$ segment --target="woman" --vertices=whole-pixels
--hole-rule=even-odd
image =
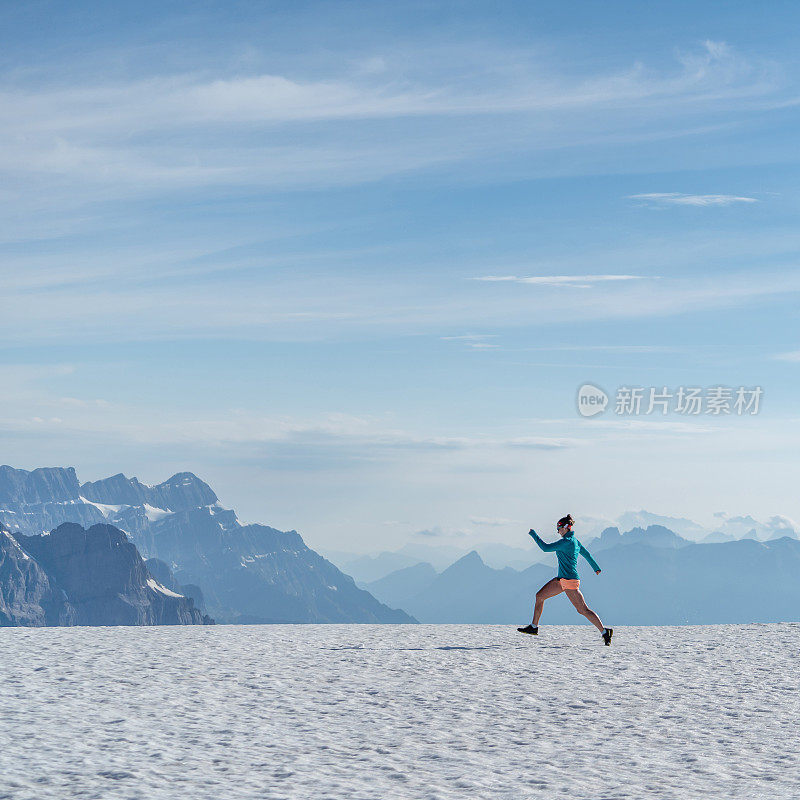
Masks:
[[[529,533],[544,552],[556,551],[559,567],[558,576],[545,584],[537,593],[532,624],[516,629],[520,632],[533,635],[538,635],[538,624],[543,610],[544,600],[565,592],[577,611],[588,619],[600,631],[605,644],[609,647],[614,629],[604,627],[598,615],[588,607],[580,590],[580,583],[577,567],[578,554],[582,555],[599,576],[601,570],[588,551],[574,536],[572,530],[574,521],[570,514],[558,520],[557,529],[562,539],[553,543],[545,543],[532,528]]]

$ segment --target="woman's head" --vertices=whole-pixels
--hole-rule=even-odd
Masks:
[[[558,532],[563,536],[568,534],[571,530],[574,524],[574,520],[570,514],[565,516],[558,520],[557,524]]]

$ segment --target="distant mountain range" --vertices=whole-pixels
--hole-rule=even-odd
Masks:
[[[327,560],[306,546],[297,531],[284,532],[262,525],[242,525],[233,511],[222,507],[212,489],[191,472],[180,473],[153,487],[121,474],[81,485],[73,468],[42,468],[30,471],[1,466],[0,471],[0,520],[20,544],[35,536],[45,550],[53,540],[47,534],[67,521],[88,528],[91,535],[97,525],[123,531],[150,565],[144,569],[161,576],[160,586],[177,595],[184,591],[202,603],[217,622],[261,623],[334,622],[391,623],[415,621],[407,613],[385,606]],[[89,564],[87,575],[97,575]]]
[[[433,566],[437,571],[441,571],[470,551],[463,548],[445,545],[441,546],[418,544],[406,544],[398,552],[384,551],[376,554],[358,555],[343,552],[327,551],[328,557],[355,580],[362,587],[399,569],[423,563]],[[474,549],[489,566],[499,568],[510,566],[516,569],[522,569],[542,561],[543,555],[539,549],[514,547],[499,543],[478,544]]]
[[[0,474],[0,625],[84,624],[195,624],[212,621],[245,623],[376,622],[520,623],[529,620],[535,590],[555,574],[555,559],[536,548],[487,543],[468,553],[451,545],[407,544],[397,551],[364,556],[342,553],[330,554],[354,579],[307,546],[298,533],[256,524],[242,525],[234,511],[221,506],[213,489],[191,472],[180,473],[153,487],[121,474],[81,485],[73,468],[45,468],[28,471],[2,466]],[[584,587],[589,603],[611,624],[735,623],[800,620],[800,543],[792,520],[777,516],[764,523],[747,516],[718,515],[713,531],[687,520],[640,512],[622,515],[633,527],[608,526],[582,538],[604,569],[598,579],[583,565]],[[568,601],[561,596],[548,602],[543,623],[580,622]]]
[[[651,625],[800,621],[800,540],[787,537],[761,542],[749,538],[717,543],[695,543],[662,526],[651,526],[622,533],[616,528],[608,528],[590,547],[603,571],[596,577],[585,563],[581,563],[582,587],[591,606],[610,624]],[[556,573],[555,558],[520,571],[509,568],[493,569],[474,550],[440,573],[430,564],[420,563],[400,569],[366,585],[370,592],[386,603],[404,608],[421,622],[511,624],[530,621],[535,592]],[[564,595],[548,600],[542,623],[558,624],[582,622]]]
[[[624,512],[614,521],[593,520],[588,524],[579,524],[580,536],[588,542],[610,527],[616,527],[621,530],[629,530],[635,528],[645,529],[652,526],[660,526],[666,528],[691,541],[730,541],[736,539],[750,538],[761,541],[767,541],[788,536],[797,539],[800,527],[789,518],[779,515],[772,516],[765,522],[759,521],[751,516],[737,516],[721,512],[715,513],[712,525],[702,525],[690,519],[652,513],[644,510]]]
[[[399,550],[362,554],[328,551],[328,557],[364,587],[396,570],[426,562],[440,572],[471,551],[477,552],[485,564],[497,569],[508,567],[520,571],[545,560],[544,554],[533,545],[526,542],[527,537],[521,531],[519,540],[525,544],[517,547],[497,542],[481,542],[465,548],[450,544],[434,544],[423,542],[406,543]],[[578,537],[587,545],[593,545],[601,537],[606,537],[602,546],[606,546],[611,532],[657,529],[665,530],[687,542],[718,543],[742,539],[768,541],[784,537],[797,538],[800,528],[791,520],[783,516],[773,516],[766,522],[759,521],[750,516],[733,516],[718,512],[712,526],[703,526],[689,519],[656,514],[644,510],[635,512],[625,512],[614,523],[594,518],[578,519]]]

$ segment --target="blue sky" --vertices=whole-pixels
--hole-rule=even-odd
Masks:
[[[121,471],[153,484],[184,468],[202,475],[243,518],[300,530],[310,543],[334,549],[369,550],[415,541],[510,542],[562,515],[612,517],[631,507],[707,519],[716,512],[800,518],[797,407],[800,386],[798,180],[799,65],[793,36],[800,14],[795,4],[530,3],[32,3],[4,7],[1,74],[0,356],[2,461],[17,466],[74,465],[85,480]],[[613,393],[618,386],[763,386],[765,401],[757,418],[578,418],[576,389],[587,380]]]

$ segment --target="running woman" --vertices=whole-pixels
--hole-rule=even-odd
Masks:
[[[582,555],[598,575],[602,571],[589,552],[574,536],[572,529],[574,521],[570,514],[558,520],[557,530],[562,539],[552,543],[545,543],[532,528],[528,534],[533,537],[540,549],[546,552],[556,551],[559,568],[557,577],[550,580],[537,592],[532,624],[516,629],[520,632],[533,635],[538,635],[538,624],[542,613],[545,600],[564,592],[580,614],[584,616],[600,631],[606,647],[611,644],[613,629],[604,627],[598,615],[588,607],[580,590],[580,583],[577,567],[578,554]]]

